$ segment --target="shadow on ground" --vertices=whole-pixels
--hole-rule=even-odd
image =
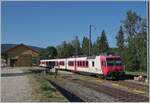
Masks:
[[[71,102],[84,102],[81,98],[72,93],[68,91],[62,87],[58,85],[54,82],[53,81],[49,81],[49,83],[51,83],[56,89],[60,91],[60,93],[64,96]]]
[[[5,77],[18,76],[22,76],[30,74],[34,74],[31,72],[26,72],[22,73],[3,73],[2,72],[1,77]]]

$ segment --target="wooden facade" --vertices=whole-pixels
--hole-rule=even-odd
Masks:
[[[40,53],[27,46],[23,44],[19,44],[21,45],[18,45],[13,48],[9,49],[5,52],[7,55],[7,66],[15,67],[16,66],[32,66],[32,58],[38,56],[39,54]]]

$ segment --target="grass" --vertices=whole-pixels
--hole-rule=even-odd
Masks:
[[[31,85],[32,83],[32,90],[33,88],[32,93],[33,100],[35,100],[37,102],[66,102],[68,101],[63,95],[59,93],[59,91],[49,84],[49,82],[43,78],[42,78],[40,74],[33,74],[29,76],[30,80]]]
[[[134,71],[125,71],[126,74],[133,75],[139,75],[146,76],[147,74],[148,73],[136,71],[132,72]]]

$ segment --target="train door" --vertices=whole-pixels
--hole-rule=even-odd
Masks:
[[[95,67],[94,65],[95,69],[95,72],[98,74],[102,74],[102,71],[100,63],[100,58],[99,60],[100,56],[96,56],[95,59]]]
[[[88,72],[95,73],[95,60],[93,59],[88,59],[89,69],[88,67]]]
[[[66,70],[67,68],[67,59],[65,59],[65,64],[64,62],[65,68]]]

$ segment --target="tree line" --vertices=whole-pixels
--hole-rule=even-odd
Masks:
[[[78,36],[76,36],[72,41],[68,42],[64,41],[59,45],[55,46],[57,47],[52,46],[48,46],[45,50],[41,52],[40,57],[41,55],[41,59],[45,59],[58,58],[62,58],[81,56],[88,56],[89,54],[89,42],[90,42],[88,37],[84,36],[81,44]],[[100,53],[104,53],[108,51],[109,51],[109,43],[108,45],[106,34],[104,30],[103,30],[101,34],[101,37],[97,37],[97,40],[92,44],[91,42],[91,55],[99,55]]]
[[[127,70],[132,71],[146,71],[147,67],[147,30],[146,19],[139,16],[136,12],[129,10],[128,12],[127,10],[126,17],[121,22],[120,26],[117,33],[116,34],[116,48],[110,48],[107,39],[107,35],[104,29],[102,31],[95,41],[94,40],[93,45],[91,41],[91,55],[98,55],[102,53],[112,53],[117,54],[121,56],[123,60],[123,62]],[[87,56],[89,55],[89,42],[90,42],[88,37],[84,36],[81,43],[78,36],[76,36],[72,41],[68,42],[64,41],[59,45],[55,47],[53,46],[49,46],[44,50],[41,53],[38,58],[38,60],[43,59],[61,58],[65,58],[69,57],[82,55]]]

